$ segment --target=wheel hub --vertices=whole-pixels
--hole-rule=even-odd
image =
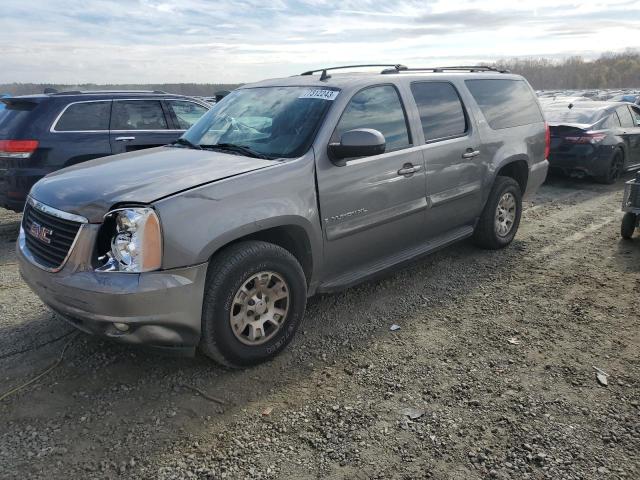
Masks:
[[[247,277],[235,294],[230,314],[230,323],[233,333],[240,342],[253,346],[261,344],[272,338],[280,329],[286,320],[289,306],[290,297],[289,288],[283,277],[279,273],[268,271],[263,271]]]
[[[509,192],[505,192],[499,200],[496,210],[495,221],[495,226],[496,232],[499,236],[504,237],[508,235],[513,228],[516,217],[516,201],[514,195]]]

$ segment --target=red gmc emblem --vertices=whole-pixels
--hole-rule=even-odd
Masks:
[[[50,244],[51,240],[50,236],[53,232],[53,230],[43,227],[39,224],[33,221],[29,230],[30,235],[45,243]]]

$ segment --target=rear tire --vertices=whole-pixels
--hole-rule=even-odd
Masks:
[[[621,228],[620,233],[621,233],[621,237],[628,240],[631,239],[635,231],[637,223],[637,219],[636,215],[630,212],[624,214],[621,224]]]
[[[612,157],[609,162],[607,168],[607,173],[601,176],[595,178],[600,183],[609,185],[614,184],[619,180],[623,172],[624,164],[624,160],[623,153],[619,150],[617,150]]]
[[[302,322],[306,305],[306,279],[302,268],[294,256],[285,249],[270,243],[259,241],[244,241],[226,248],[214,256],[208,270],[202,316],[202,330],[199,348],[202,353],[224,366],[239,368],[259,364],[275,356],[287,346]]]
[[[499,249],[504,248],[512,242],[519,226],[522,210],[522,195],[519,184],[512,177],[498,176],[495,181],[486,204],[474,232],[474,241],[478,246],[488,249]]]

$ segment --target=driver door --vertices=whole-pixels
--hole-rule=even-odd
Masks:
[[[365,88],[354,95],[345,109],[332,135],[331,142],[339,142],[343,132],[358,128],[370,128],[380,131],[385,137],[387,150],[383,154],[360,158],[348,159],[338,165],[325,158],[318,163],[318,179],[319,201],[325,239],[325,278],[334,278],[343,273],[359,269],[365,271],[369,268],[376,269],[376,262],[384,261],[393,256],[399,256],[425,240],[424,232],[426,200],[426,190],[424,161],[420,150],[413,148],[405,111],[398,91],[391,84]]]

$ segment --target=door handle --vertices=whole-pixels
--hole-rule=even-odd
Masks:
[[[406,176],[412,175],[414,173],[418,172],[422,167],[419,165],[414,165],[410,163],[405,163],[402,168],[397,171],[398,176],[399,175]]]
[[[123,142],[135,140],[136,137],[130,136],[128,137],[117,137],[116,136],[115,141],[123,141]]]
[[[481,154],[479,150],[473,150],[469,149],[464,153],[462,154],[462,158],[466,159],[473,158]]]

